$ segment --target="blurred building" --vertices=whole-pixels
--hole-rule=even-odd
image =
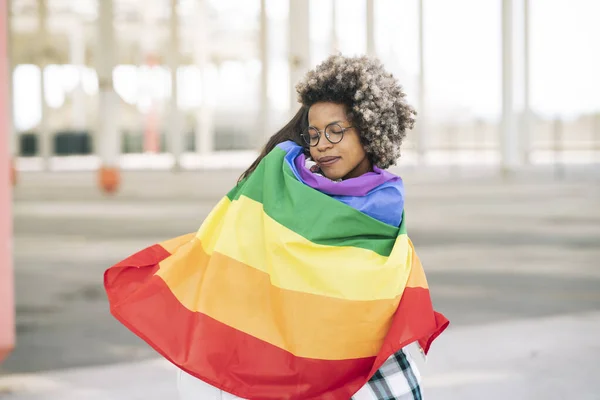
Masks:
[[[593,0],[489,0],[456,0],[182,0],[10,0],[10,46],[12,77],[13,153],[19,157],[19,169],[45,169],[67,164],[69,168],[94,168],[100,164],[147,165],[201,165],[195,157],[222,151],[255,151],[297,108],[293,87],[305,71],[332,53],[377,55],[405,87],[409,100],[419,112],[416,130],[409,135],[405,153],[407,161],[431,163],[500,163],[509,169],[527,162],[551,162],[557,159],[587,163],[599,161],[600,131],[600,59],[595,42],[600,35],[597,19],[600,5]],[[82,156],[65,164],[53,162],[53,157]],[[149,162],[133,162],[139,154],[158,155]]]

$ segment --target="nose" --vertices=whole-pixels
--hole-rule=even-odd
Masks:
[[[332,148],[333,146],[333,144],[325,137],[324,132],[321,136],[316,148],[319,152],[322,152]]]

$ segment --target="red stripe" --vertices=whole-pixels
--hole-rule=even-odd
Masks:
[[[122,323],[166,358],[182,369],[214,386],[243,398],[271,400],[280,399],[302,399],[347,400],[366,383],[368,379],[389,356],[404,346],[420,338],[431,336],[439,328],[432,309],[428,290],[423,288],[406,288],[385,343],[378,357],[348,360],[321,360],[298,357],[284,350],[228,326],[201,313],[190,311],[179,302],[161,278],[153,276],[158,267],[158,262],[170,255],[159,246],[153,246],[105,271],[105,285],[113,315]]]
[[[115,265],[106,271],[104,275],[104,283],[109,299],[112,308],[117,305],[123,300],[127,300],[130,294],[143,286],[145,282],[151,278],[159,268],[159,262],[172,255],[160,245],[156,244],[138,252]]]
[[[441,314],[434,311],[431,301],[429,289],[420,287],[406,287],[385,340],[374,364],[370,374],[371,377],[390,356],[400,349],[418,340],[425,353],[427,353],[433,340],[443,332],[449,324],[449,321]]]

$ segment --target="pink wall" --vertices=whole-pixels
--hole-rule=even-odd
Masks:
[[[8,90],[9,69],[7,45],[8,34],[7,29],[7,21],[8,11],[7,0],[0,0],[0,363],[4,360],[14,346],[15,338],[14,294],[13,290],[14,286],[12,268],[12,227],[10,165],[9,147],[10,121]]]

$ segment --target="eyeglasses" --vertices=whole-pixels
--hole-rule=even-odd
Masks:
[[[343,127],[337,123],[333,123],[326,126],[324,130],[325,136],[330,143],[335,144],[339,143],[343,138],[344,134],[346,130],[354,128],[354,126],[347,127]],[[302,138],[307,145],[311,147],[317,146],[320,140],[321,135],[321,131],[320,131],[314,127],[309,127],[307,132],[301,134]]]

